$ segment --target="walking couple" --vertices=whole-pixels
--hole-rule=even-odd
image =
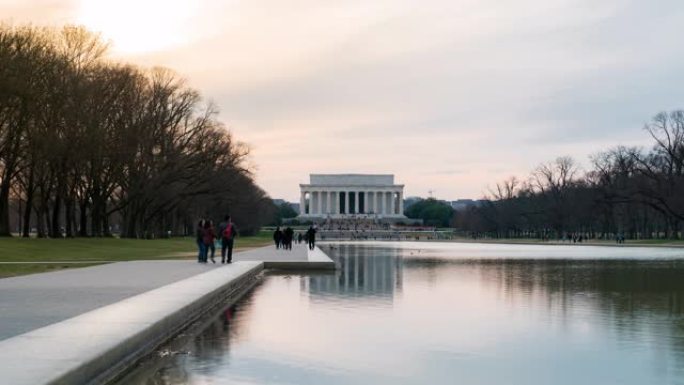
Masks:
[[[237,235],[237,229],[232,221],[230,216],[226,215],[224,221],[219,224],[217,233],[212,221],[201,219],[198,224],[196,231],[196,241],[199,249],[198,260],[199,263],[207,263],[209,256],[213,263],[217,263],[214,258],[215,254],[215,242],[218,236],[221,240],[221,263],[231,263],[234,240]]]

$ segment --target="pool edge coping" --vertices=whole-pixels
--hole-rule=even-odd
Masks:
[[[264,269],[264,262],[244,261],[221,267],[154,289],[35,330],[0,341],[0,359],[3,363],[0,373],[0,378],[12,384],[98,384],[107,383],[121,374],[141,358],[148,354],[219,303],[238,300],[255,283],[257,278]]]

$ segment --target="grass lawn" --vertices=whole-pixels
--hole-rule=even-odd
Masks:
[[[100,261],[119,261],[165,259],[190,259],[196,256],[196,245],[193,237],[147,240],[108,238],[43,239],[26,239],[15,237],[0,239],[0,277],[5,277],[56,270],[68,268],[91,266]],[[246,237],[238,237],[235,242],[236,250],[266,245],[271,243],[271,233],[262,231],[258,235]],[[54,262],[84,262],[82,263],[54,263]],[[2,262],[30,262],[28,263],[4,263]],[[52,262],[44,264],[34,262]]]
[[[673,246],[684,246],[684,240],[662,239],[642,239],[640,240],[626,240],[626,244],[644,245],[648,245]]]
[[[0,278],[4,278],[23,275],[47,272],[73,268],[85,267],[97,265],[100,263],[86,263],[72,264],[62,263],[40,264],[34,264],[18,263],[16,264],[0,264]]]

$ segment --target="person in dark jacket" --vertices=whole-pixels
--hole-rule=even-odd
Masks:
[[[234,244],[234,240],[237,235],[238,230],[232,221],[231,217],[226,214],[225,221],[219,225],[219,230],[221,238],[222,247],[221,252],[222,259],[222,263],[232,263],[232,252]]]
[[[292,228],[288,226],[285,230],[284,233],[285,242],[283,243],[285,244],[284,248],[290,250],[292,249],[292,243],[294,235],[294,232]]]
[[[275,243],[276,249],[279,249],[281,245],[283,238],[283,233],[278,226],[274,232],[273,237]]]
[[[307,231],[307,236],[309,248],[310,250],[314,250],[315,246],[315,238],[316,230],[312,224]]]
[[[196,228],[196,241],[198,248],[198,256],[197,258],[200,263],[202,262],[202,259],[205,252],[204,249],[205,249],[203,240],[204,232],[204,220],[202,219],[201,218]]]

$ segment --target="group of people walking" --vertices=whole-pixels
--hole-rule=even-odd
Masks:
[[[278,225],[273,234],[273,238],[276,249],[292,250],[292,243],[296,241],[299,244],[305,241],[308,243],[310,251],[315,248],[315,239],[316,229],[313,225],[304,233],[299,232],[296,236],[294,230],[288,226],[282,231]]]
[[[295,239],[294,230],[289,226],[281,231],[280,227],[277,227],[273,235],[273,241],[274,239],[276,250],[281,248],[285,250],[291,250],[293,241],[297,240],[297,243],[300,243],[302,238],[301,233]]]
[[[198,224],[196,230],[196,240],[198,247],[198,263],[207,263],[210,258],[212,263],[216,263],[215,259],[216,241],[220,239],[221,247],[221,263],[231,263],[234,240],[237,235],[237,229],[229,215],[226,215],[223,221],[215,228],[213,221],[209,220],[201,219]]]

